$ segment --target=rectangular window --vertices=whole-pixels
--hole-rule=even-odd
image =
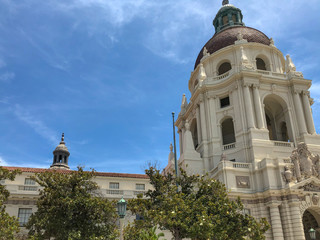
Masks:
[[[136,190],[145,190],[145,184],[136,184]]]
[[[35,185],[35,181],[33,179],[29,178],[25,178],[25,183],[23,184],[28,185]]]
[[[31,217],[32,212],[32,208],[19,208],[18,217],[19,221],[19,225],[22,226],[23,226],[28,222],[30,215]]]
[[[223,108],[229,106],[230,104],[229,96],[225,97],[220,99],[220,104],[221,108]]]
[[[109,184],[109,188],[112,189],[119,189],[119,183],[114,182],[110,182]]]

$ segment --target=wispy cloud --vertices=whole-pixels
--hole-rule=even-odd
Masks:
[[[53,144],[56,144],[58,138],[56,132],[51,129],[42,121],[32,114],[26,109],[17,104],[18,105],[15,105],[14,113],[18,119],[19,119],[24,122],[31,127],[34,131],[45,139],[49,141]]]
[[[0,166],[11,166],[1,155],[0,157]]]

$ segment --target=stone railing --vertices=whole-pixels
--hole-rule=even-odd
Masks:
[[[293,143],[291,142],[277,141],[273,141],[274,145],[274,146],[283,147],[293,147]]]
[[[29,191],[37,191],[38,190],[38,186],[28,186],[24,185],[22,186],[21,184],[19,187],[18,185],[18,190]]]
[[[213,81],[215,81],[223,79],[229,76],[231,72],[231,70],[227,71],[229,72],[224,73],[213,78]]]
[[[271,72],[270,71],[262,70],[257,70],[257,72],[265,75],[271,75]]]
[[[248,163],[233,163],[233,168],[244,168],[249,169],[250,168],[250,164]]]
[[[233,143],[229,144],[223,145],[223,150],[227,150],[236,148],[236,143]]]

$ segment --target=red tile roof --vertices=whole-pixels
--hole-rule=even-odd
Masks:
[[[51,169],[37,168],[19,167],[13,167],[3,166],[4,168],[9,170],[11,171],[15,170],[19,170],[23,172],[38,173],[40,173],[48,171],[55,171],[63,173],[68,173],[72,171],[73,170],[57,169]],[[96,177],[97,176],[110,177],[130,178],[135,178],[146,179],[150,178],[147,175],[143,174],[137,174],[119,173],[101,172],[95,172]]]

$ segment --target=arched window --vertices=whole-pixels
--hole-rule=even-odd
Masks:
[[[227,118],[229,119],[224,120],[221,125],[222,131],[223,145],[225,145],[233,143],[236,141],[235,138],[234,128],[233,121],[231,118]]]
[[[197,122],[195,118],[192,122],[191,127],[190,125],[190,129],[192,136],[195,149],[198,147],[198,135]]]
[[[263,59],[259,58],[256,58],[256,66],[258,70],[265,70],[266,71],[267,70],[266,65],[266,64]]]
[[[229,62],[225,62],[221,64],[218,69],[218,75],[224,74],[224,73],[228,72],[232,68],[230,63]]]

